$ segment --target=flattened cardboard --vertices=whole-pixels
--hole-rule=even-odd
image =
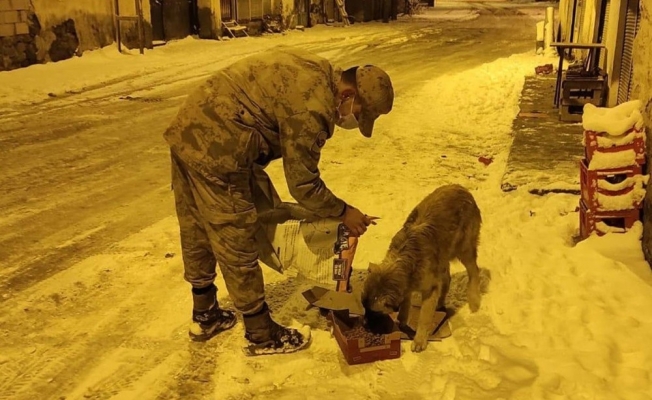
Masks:
[[[440,341],[452,335],[449,322],[446,318],[447,314],[441,311],[437,311],[434,318],[435,324],[433,332],[428,339],[428,341]],[[413,336],[412,336],[416,331],[420,311],[420,307],[413,305],[408,316],[408,328],[414,332],[407,333],[402,331],[401,340],[412,340]]]
[[[304,291],[302,294],[307,301],[313,306],[328,310],[339,311],[347,310],[350,314],[357,315],[364,315],[364,308],[361,303],[352,293],[344,292],[338,292],[317,286],[312,287],[314,288]]]

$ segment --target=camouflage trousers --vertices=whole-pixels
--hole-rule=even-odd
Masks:
[[[179,225],[184,269],[184,278],[195,288],[203,288],[213,283],[216,277],[216,268],[218,264],[227,288],[236,309],[245,315],[253,314],[261,310],[265,301],[263,274],[259,262],[259,247],[257,240],[264,228],[257,221],[258,212],[273,208],[280,203],[280,199],[267,175],[261,167],[229,174],[223,177],[207,177],[187,167],[173,152],[171,156],[172,172],[172,182]]]

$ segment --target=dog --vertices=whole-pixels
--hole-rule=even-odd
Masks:
[[[388,251],[380,264],[370,263],[361,298],[365,311],[365,320],[370,321],[381,315],[385,316],[397,311],[399,325],[406,326],[411,305],[412,292],[421,292],[422,302],[418,323],[412,346],[412,352],[422,352],[427,346],[429,337],[433,330],[435,312],[439,309],[444,309],[445,301],[450,285],[450,261],[456,258],[464,265],[468,275],[467,298],[470,309],[475,313],[480,306],[479,269],[477,265],[477,251],[480,230],[482,222],[481,213],[471,193],[461,185],[452,184],[437,188],[419,203],[409,215],[403,226],[392,239]]]

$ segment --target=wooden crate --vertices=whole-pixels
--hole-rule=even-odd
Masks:
[[[582,122],[583,106],[575,105],[567,105],[561,104],[559,107],[560,120],[564,122]]]
[[[606,89],[606,82],[603,76],[589,77],[568,75],[564,72],[562,80],[562,93],[561,104],[569,106],[582,106],[589,103],[599,107],[603,106],[604,102],[604,96]]]

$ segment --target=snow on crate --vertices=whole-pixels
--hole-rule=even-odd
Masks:
[[[649,175],[634,175],[636,176],[629,177],[620,182],[612,183],[607,180],[597,180],[597,187],[600,189],[615,192],[624,190],[631,187],[635,187],[639,185],[647,185],[649,180]]]
[[[630,166],[637,163],[637,153],[632,149],[628,150],[617,152],[606,152],[596,151],[591,158],[589,165],[589,170],[615,169]]]
[[[611,136],[620,136],[633,129],[641,131],[644,124],[644,119],[642,113],[642,102],[639,100],[633,100],[619,105],[612,108],[598,107],[589,103],[584,106],[582,120],[584,130],[589,131],[606,133]]]
[[[645,133],[643,129],[637,130],[632,128],[632,129],[624,134],[619,136],[611,136],[595,135],[595,140],[598,147],[603,148],[607,148],[617,146],[622,146],[634,143],[635,141],[640,140],[645,141]]]
[[[644,186],[647,185],[650,176],[642,175],[642,166],[637,164],[621,168],[593,170],[589,170],[585,160],[581,160],[580,165],[581,199],[587,206],[596,211],[611,211],[628,209],[632,207],[637,208],[640,204],[645,194]]]
[[[598,211],[619,211],[628,210],[634,208],[639,208],[646,194],[646,190],[641,183],[635,187],[630,191],[626,193],[618,195],[609,195],[602,193],[597,193],[595,194],[598,205]]]

